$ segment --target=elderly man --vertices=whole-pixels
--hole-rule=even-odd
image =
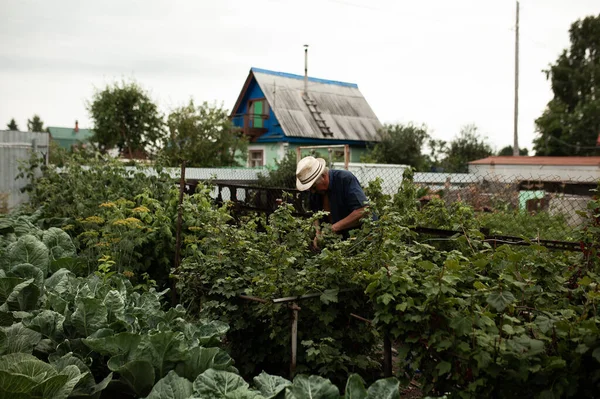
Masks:
[[[297,166],[296,175],[297,179],[296,183],[297,189],[301,191],[310,190],[310,207],[313,212],[322,210],[330,212],[329,221],[332,225],[332,231],[342,234],[347,239],[349,229],[358,227],[368,204],[368,200],[357,179],[351,172],[344,170],[328,170],[325,159],[309,156],[300,160]]]

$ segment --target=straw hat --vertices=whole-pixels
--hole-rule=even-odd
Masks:
[[[326,165],[326,161],[321,158],[315,158],[312,156],[308,156],[302,159],[301,159],[297,166],[296,173],[297,180],[296,181],[296,186],[299,191],[304,191],[310,188],[321,175]]]

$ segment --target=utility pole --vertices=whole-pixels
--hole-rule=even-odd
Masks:
[[[519,78],[519,0],[516,3],[516,16],[515,39],[515,87],[514,110],[514,135],[513,152],[513,156],[519,156],[518,131],[518,100]]]

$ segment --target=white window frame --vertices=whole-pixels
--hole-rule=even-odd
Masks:
[[[264,148],[249,148],[248,151],[248,167],[263,167],[265,164],[265,152]],[[254,159],[253,161],[252,154],[254,153],[260,153],[261,155],[261,165],[253,165]]]

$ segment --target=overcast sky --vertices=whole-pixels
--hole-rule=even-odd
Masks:
[[[137,1],[115,0],[90,1],[72,0],[0,0],[0,129],[14,117],[21,129],[25,129],[27,119],[37,112],[49,126],[72,126],[77,118],[81,127],[92,127],[85,103],[96,89],[123,78],[137,80],[166,113],[193,97],[195,101],[216,101],[231,109],[252,66],[299,74],[304,74],[304,44],[309,44],[309,76],[356,83],[382,123],[410,122],[427,124],[434,137],[451,140],[465,124],[475,123],[496,150],[512,143],[514,95],[514,40],[515,2],[511,0],[294,0],[151,0]],[[569,45],[568,28],[575,20],[600,13],[600,0],[521,0],[520,108],[519,129],[521,146],[531,147],[535,132],[534,121],[542,112],[551,95],[550,85],[542,71]]]

